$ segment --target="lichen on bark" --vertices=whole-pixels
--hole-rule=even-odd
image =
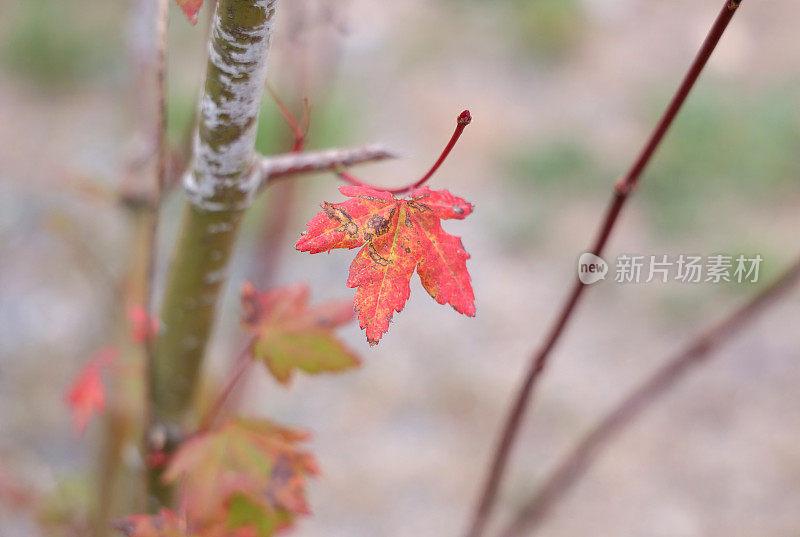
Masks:
[[[254,147],[259,108],[266,75],[266,64],[277,0],[218,0],[209,45],[205,87],[201,101],[198,130],[195,137],[192,166],[184,179],[184,188],[188,197],[165,288],[154,358],[149,368],[151,426],[149,434],[150,449],[165,448],[161,443],[170,441],[165,432],[179,430],[190,409],[204,353],[213,327],[219,294],[225,283],[229,263],[242,217],[257,189],[260,178]],[[154,504],[167,502],[168,494],[151,486]],[[151,485],[159,480],[152,476]]]

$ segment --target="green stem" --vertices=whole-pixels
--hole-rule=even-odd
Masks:
[[[192,169],[183,181],[189,199],[185,209],[180,233],[174,251],[161,311],[161,322],[149,375],[150,408],[151,422],[147,437],[149,449],[168,452],[178,444],[193,400],[203,356],[213,327],[219,294],[225,282],[231,256],[243,215],[257,189],[260,178],[254,148],[258,111],[266,75],[266,62],[277,0],[218,0],[209,45],[209,53],[204,94],[202,98]],[[149,477],[151,509],[170,503],[170,491],[160,480],[160,470],[152,469]]]

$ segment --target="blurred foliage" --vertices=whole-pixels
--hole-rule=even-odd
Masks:
[[[2,58],[5,65],[11,70],[37,84],[43,89],[58,89],[86,81],[87,77],[94,77],[112,65],[112,60],[121,47],[118,30],[112,22],[115,18],[109,12],[109,4],[103,3],[100,10],[94,10],[95,1],[77,11],[70,3],[56,0],[25,0],[5,13],[4,17],[13,17],[3,38]],[[115,10],[124,14],[124,10]]]
[[[550,60],[560,60],[567,56],[579,43],[586,31],[587,19],[581,0],[507,0],[512,6],[510,26],[523,46],[531,53],[541,59]]]
[[[92,496],[90,478],[81,474],[70,474],[62,477],[56,484],[55,488],[43,499],[42,504],[38,506],[38,522],[47,532],[50,537],[68,537],[81,534],[85,531],[87,524],[88,507]]]
[[[760,89],[752,93],[706,84],[695,91],[680,114],[642,179],[640,195],[653,231],[663,236],[687,236],[701,230],[717,228],[726,222],[735,222],[737,210],[772,203],[797,190],[800,173],[800,112],[796,105],[796,87],[782,86],[765,91]],[[596,150],[578,139],[556,138],[547,141],[527,142],[506,157],[505,174],[512,189],[521,189],[533,196],[558,200],[565,196],[601,198],[606,191],[610,194],[614,178],[630,164],[624,161],[604,162]],[[652,125],[658,118],[669,95],[661,94],[656,98],[647,98],[648,118],[641,124]],[[546,220],[551,204],[544,204],[534,223],[530,214],[518,216],[525,221],[516,223],[527,229]],[[631,147],[631,156],[639,148]]]
[[[166,129],[166,137],[168,142],[174,146],[179,148],[187,159],[191,149],[191,135],[194,124],[197,99],[195,95],[188,93],[176,93],[168,94],[167,106]]]
[[[477,4],[487,10],[491,10],[493,15],[499,15],[502,21],[501,30],[503,38],[514,44],[514,53],[550,63],[556,63],[567,59],[586,35],[589,19],[582,0],[501,0],[493,2],[480,2],[476,0],[468,0],[473,4]],[[416,47],[414,53],[422,59],[429,56],[431,44],[438,50],[448,45],[447,35],[433,29],[425,34],[433,41],[425,41],[425,46]],[[449,0],[452,4],[460,7],[464,0]]]
[[[515,148],[508,154],[501,157],[503,161],[500,166],[507,190],[505,211],[495,215],[492,226],[510,252],[519,249],[519,244],[525,244],[534,248],[546,239],[553,223],[558,221],[566,204],[571,199],[586,197],[600,200],[609,189],[614,175],[606,169],[593,148],[577,138],[569,138],[562,135],[548,140],[528,142]]]
[[[372,140],[368,137],[363,140],[358,140],[356,136],[359,130],[359,120],[361,116],[356,107],[356,103],[353,99],[353,93],[331,91],[323,98],[312,99],[310,103],[311,107],[311,118],[307,144],[308,149],[320,149],[332,147],[341,147],[362,144]]]
[[[734,198],[727,209],[734,210],[739,206],[779,199],[788,191],[796,188],[800,174],[800,159],[797,154],[800,143],[800,116],[796,104],[796,88],[783,88],[757,92],[751,96],[746,92],[705,85],[694,93],[680,114],[656,156],[641,189],[642,197],[648,204],[655,231],[667,233],[684,233],[699,226],[719,224],[720,219],[736,217],[720,207],[721,199]],[[663,105],[664,98],[653,99],[653,122]],[[723,210],[708,210],[712,204]]]
[[[266,155],[285,152],[289,150],[292,145],[293,135],[291,130],[282,116],[277,106],[267,97],[262,101],[257,128],[256,145],[256,151]]]
[[[603,175],[598,172],[601,166],[592,149],[580,141],[561,138],[552,140],[525,150],[519,150],[508,159],[507,168],[510,178],[520,187],[537,191],[545,190],[552,194],[565,193],[572,194],[586,192],[595,193],[609,186],[602,182]]]

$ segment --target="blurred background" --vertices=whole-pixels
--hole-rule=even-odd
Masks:
[[[478,317],[469,319],[431,301],[414,276],[411,300],[377,348],[369,348],[355,324],[341,334],[365,359],[360,371],[329,377],[298,377],[287,391],[261,373],[245,386],[245,411],[309,428],[324,475],[309,485],[314,516],[300,522],[295,535],[328,537],[458,535],[465,527],[505,412],[527,362],[573,279],[577,256],[588,246],[616,179],[632,160],[678,83],[720,7],[720,0],[398,0],[283,0],[270,59],[270,81],[293,111],[307,94],[313,107],[308,146],[315,148],[383,141],[404,158],[355,170],[371,182],[394,187],[415,180],[439,154],[461,109],[470,108],[474,120],[430,187],[446,188],[476,204],[474,216],[444,226],[464,239],[477,298]],[[59,510],[86,501],[100,428],[94,425],[82,439],[71,433],[64,392],[89,353],[114,341],[113,319],[122,307],[118,291],[131,247],[130,221],[107,194],[118,190],[134,139],[136,71],[131,67],[129,3],[98,0],[0,0],[0,389],[0,459],[23,481],[52,491]],[[583,432],[692,334],[743,301],[796,257],[800,240],[800,42],[796,35],[800,4],[789,0],[745,2],[626,210],[607,254],[761,254],[764,260],[759,284],[598,284],[589,290],[541,385],[516,451],[498,512],[501,521],[534,492],[541,478]],[[688,379],[616,441],[542,529],[542,535],[689,537],[705,535],[795,537],[800,527],[800,294],[795,291]],[[335,178],[319,174],[267,192],[248,216],[206,372],[218,376],[229,366],[239,337],[237,286],[261,270],[263,237],[276,235],[274,284],[309,281],[316,299],[352,297],[345,283],[351,252],[311,257],[294,251],[294,242],[322,200],[340,201]],[[208,5],[193,28],[172,5],[169,32],[169,140],[177,147],[184,145],[203,71]],[[265,153],[288,151],[292,139],[272,99],[264,99],[257,149]],[[161,284],[183,199],[177,188],[165,202],[161,225],[157,290]],[[0,536],[38,535],[31,521],[0,505]],[[293,202],[283,232],[270,219],[275,198]]]

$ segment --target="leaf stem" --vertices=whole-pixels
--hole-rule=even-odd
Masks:
[[[529,534],[540,525],[550,511],[567,493],[580,477],[584,475],[601,450],[628,425],[692,370],[691,368],[705,362],[715,350],[747,325],[752,323],[762,311],[789,291],[800,280],[800,258],[772,284],[712,328],[698,335],[680,352],[671,358],[626,397],[582,438],[550,475],[536,494],[513,518],[511,523],[500,533],[500,537],[519,537]]]
[[[210,407],[202,419],[198,428],[198,432],[204,432],[210,429],[216,420],[229,397],[233,392],[240,379],[242,378],[253,362],[251,354],[255,340],[253,337],[242,350],[239,354],[234,367],[227,381],[214,402]]]
[[[265,86],[272,99],[274,100],[282,116],[293,134],[294,140],[293,146],[291,152],[296,153],[300,152],[304,147],[308,130],[308,124],[310,120],[307,112],[308,108],[307,101],[305,101],[306,119],[305,124],[302,128],[299,122],[285,104],[279,96],[277,92],[267,80]]]
[[[413,183],[406,186],[393,189],[387,189],[373,185],[359,179],[350,173],[343,171],[338,171],[337,175],[344,180],[357,186],[366,186],[395,194],[401,194],[421,186],[430,179],[446,159],[453,148],[456,144],[467,125],[471,124],[472,118],[469,110],[465,110],[457,117],[457,124],[453,134],[437,160],[431,168],[418,180]]]
[[[495,503],[501,482],[506,470],[511,449],[515,441],[535,385],[546,365],[551,352],[560,338],[585,288],[584,284],[576,278],[573,287],[562,306],[541,347],[532,355],[529,368],[514,399],[496,448],[467,533],[467,537],[480,537],[484,532],[491,511]],[[663,138],[678,113],[739,6],[740,2],[726,0],[721,10],[692,64],[666,110],[629,170],[615,185],[614,193],[590,252],[600,256],[615,226],[622,209]]]

